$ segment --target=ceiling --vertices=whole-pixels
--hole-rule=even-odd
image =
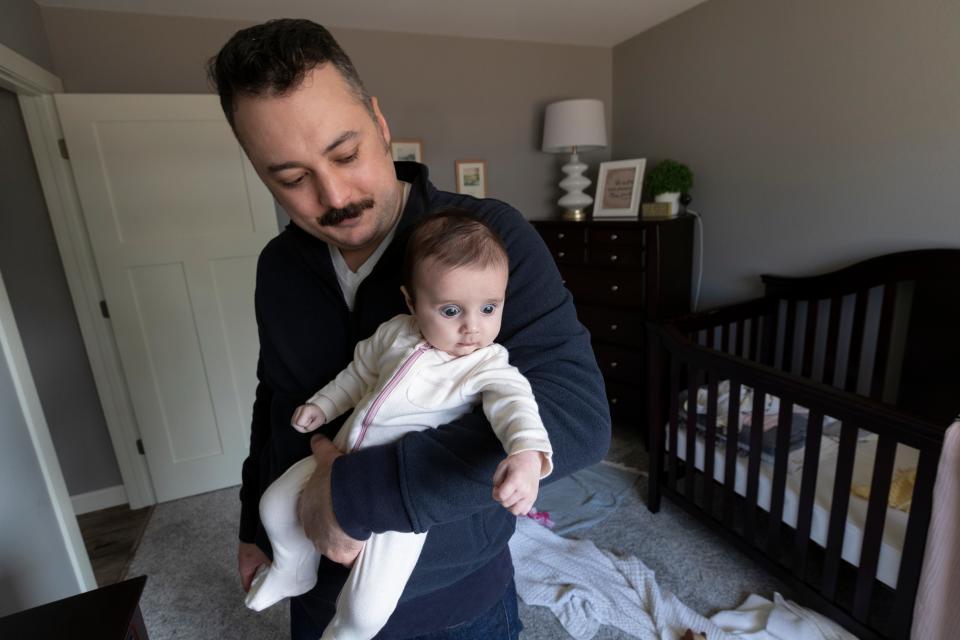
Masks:
[[[351,28],[410,33],[612,47],[706,0],[485,0],[473,2],[462,0],[34,0],[40,6],[156,15],[261,21],[278,17],[307,17],[330,27]]]

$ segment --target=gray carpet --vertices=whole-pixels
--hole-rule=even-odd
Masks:
[[[236,571],[236,531],[239,514],[236,488],[157,505],[127,576],[146,574],[148,579],[141,605],[151,640],[218,638],[258,640],[289,637],[287,607],[280,605],[258,614],[245,609]],[[653,515],[645,507],[646,481],[641,477],[620,508],[600,525],[573,533],[571,537],[592,539],[599,548],[636,556],[656,572],[661,587],[674,593],[686,604],[703,615],[737,606],[751,591],[770,598],[775,590],[790,596],[783,586],[731,546],[665,499],[660,513]],[[520,614],[525,627],[522,640],[553,640],[569,638],[555,617],[545,608],[527,606],[520,602]],[[635,467],[646,468],[646,455],[636,436],[616,430],[608,459]],[[629,638],[615,629],[605,627],[594,637],[598,640]]]

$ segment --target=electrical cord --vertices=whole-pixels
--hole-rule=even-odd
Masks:
[[[686,212],[696,217],[697,227],[698,246],[697,259],[697,273],[696,284],[692,309],[693,313],[698,311],[699,301],[701,290],[703,271],[703,225],[701,216],[697,211],[687,208]]]

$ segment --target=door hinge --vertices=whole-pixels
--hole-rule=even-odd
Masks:
[[[110,317],[109,309],[105,300],[100,300],[100,307],[101,313],[103,317],[109,319]]]
[[[68,150],[65,139],[61,138],[62,139],[58,139],[58,144],[61,155],[63,159],[69,159],[69,155]]]
[[[141,439],[137,439],[136,444],[137,449],[140,455],[145,455],[145,450]]]

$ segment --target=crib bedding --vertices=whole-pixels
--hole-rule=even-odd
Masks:
[[[762,458],[773,465],[777,437],[780,400],[775,395],[765,394],[763,408]],[[737,443],[738,449],[745,454],[749,454],[753,411],[753,389],[743,384],[740,388],[738,434]],[[806,440],[806,431],[809,412],[806,408],[794,405],[792,409],[792,417],[788,450],[792,452],[803,448]],[[717,396],[717,441],[725,444],[729,404],[729,380],[722,380],[718,385]],[[706,433],[708,392],[707,387],[703,386],[698,389],[696,403],[696,429],[702,434]],[[822,425],[822,433],[839,441],[840,423],[830,416],[825,416]],[[687,391],[682,391],[679,395],[680,402],[679,417],[681,424],[686,422],[688,407]]]
[[[831,503],[839,450],[840,423],[832,418],[824,420],[810,538],[820,545],[826,547]],[[806,411],[797,406],[794,411],[787,467],[787,476],[782,520],[792,527],[796,527],[803,465]],[[891,587],[895,588],[909,513],[890,507],[887,511],[876,578]],[[776,416],[779,411],[779,401],[772,395],[765,398],[764,445],[759,477],[758,505],[765,510],[770,510],[774,470],[772,457],[776,435]],[[868,504],[866,500],[851,493],[841,557],[854,566],[858,566]],[[870,486],[877,444],[877,435],[861,430],[856,450],[852,484]],[[738,439],[738,455],[736,459],[735,492],[746,497],[749,443],[741,435]],[[697,412],[695,446],[695,467],[703,472],[706,448],[704,435],[706,391],[704,387],[702,402]],[[721,426],[720,415],[726,416],[727,412],[718,410],[718,424],[714,460],[714,479],[723,484],[725,477],[725,423]],[[906,470],[917,467],[918,450],[898,444],[894,466],[894,470]],[[676,455],[686,461],[686,398],[681,396]],[[742,425],[745,418],[742,410],[740,431],[749,431],[749,425]],[[752,396],[745,404],[741,396],[741,408],[752,407]],[[672,446],[668,435],[665,448],[669,451]],[[795,431],[803,432],[803,438],[793,437]],[[772,440],[767,436],[774,433]]]

